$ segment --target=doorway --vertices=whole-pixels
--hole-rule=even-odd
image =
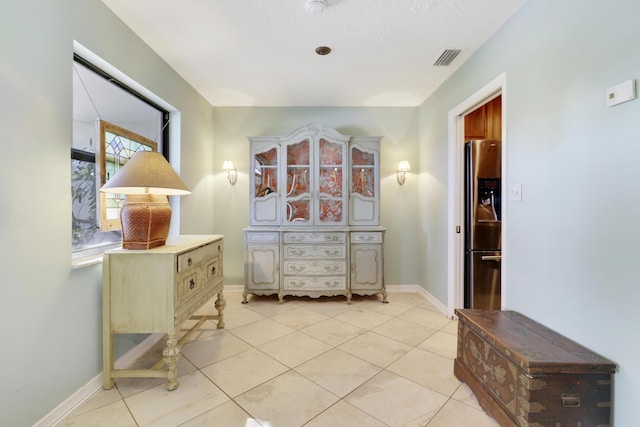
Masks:
[[[462,233],[464,237],[464,308],[491,310],[501,310],[501,187],[502,182],[501,153],[502,140],[501,93],[464,116],[464,208]]]
[[[493,136],[499,134],[502,141],[502,181],[507,183],[506,164],[505,160],[507,151],[506,140],[506,75],[502,74],[454,108],[449,113],[449,150],[448,154],[449,162],[448,221],[448,294],[447,314],[453,318],[455,309],[464,307],[464,232],[464,147],[465,137],[479,130],[471,128],[465,134],[465,116],[472,116],[475,110],[500,97],[500,108],[500,122],[498,126],[493,121],[491,131]],[[504,213],[504,203],[501,210],[502,226],[502,256],[506,253],[505,240],[507,219]],[[507,288],[503,284],[500,298],[501,308],[505,306]],[[505,263],[501,261],[502,271],[501,283],[504,284],[508,273],[504,267]],[[502,200],[506,200],[504,196],[506,185],[502,185],[501,194]],[[486,121],[484,125],[486,133],[487,125]]]

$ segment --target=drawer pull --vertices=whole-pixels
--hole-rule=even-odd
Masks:
[[[192,259],[190,256],[187,261],[187,263],[189,267],[192,266]]]
[[[302,249],[298,249],[292,248],[290,251],[291,255],[300,256],[304,255],[306,254],[306,250]]]
[[[292,265],[291,268],[291,270],[298,273],[303,272],[306,268],[306,266],[302,265]]]
[[[578,395],[572,395],[564,393],[561,395],[562,403],[563,407],[580,407],[580,396]]]
[[[213,266],[212,266],[211,270],[211,274],[214,275],[215,275],[216,269],[215,265]]]
[[[195,283],[194,279],[190,279],[189,283],[189,287],[190,289],[194,289],[195,285]]]
[[[335,250],[325,250],[325,255],[330,256],[335,256],[340,254],[340,251],[337,249],[333,249]]]
[[[330,266],[325,266],[325,270],[328,272],[335,272],[340,270],[341,266],[337,265],[334,265]]]

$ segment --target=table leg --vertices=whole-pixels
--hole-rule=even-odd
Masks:
[[[226,306],[226,301],[224,297],[223,292],[222,291],[217,294],[217,298],[215,303],[215,307],[218,313],[217,324],[217,328],[224,328],[225,325],[224,320],[223,312]]]
[[[177,339],[175,333],[168,336],[167,347],[163,351],[163,360],[167,368],[167,377],[168,381],[165,388],[170,391],[174,390],[178,387],[177,374],[177,362],[180,356],[181,352],[180,346],[177,343]]]

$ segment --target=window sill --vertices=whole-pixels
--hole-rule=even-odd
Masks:
[[[103,263],[103,254],[108,250],[117,248],[121,247],[121,243],[120,243],[103,246],[98,250],[94,250],[89,253],[82,254],[78,254],[72,257],[72,269],[78,269],[95,265]]]

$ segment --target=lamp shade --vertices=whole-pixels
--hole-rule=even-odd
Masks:
[[[99,191],[120,194],[144,194],[167,195],[184,195],[192,193],[183,182],[162,154],[152,151],[140,151],[133,155],[128,161]]]
[[[398,167],[397,171],[402,172],[406,172],[410,170],[411,170],[411,168],[409,162],[406,160],[401,160],[398,165]]]

